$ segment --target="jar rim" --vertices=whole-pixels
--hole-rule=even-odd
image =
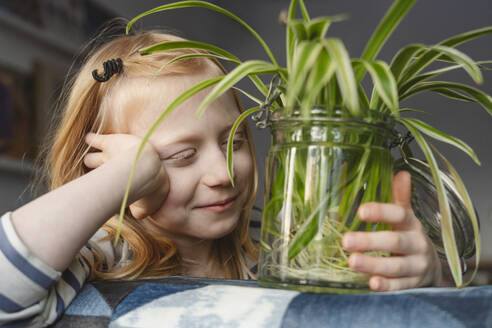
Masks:
[[[297,107],[288,115],[283,115],[283,108],[278,109],[272,113],[269,119],[273,125],[281,124],[283,122],[300,122],[317,121],[337,123],[350,123],[361,124],[386,129],[393,133],[396,133],[395,126],[396,121],[392,115],[390,114],[371,109],[366,109],[364,117],[355,117],[349,116],[347,111],[343,109],[345,107],[339,106],[336,107],[328,114],[325,108],[321,108],[320,106],[314,106],[311,110],[311,116],[307,117],[301,116],[301,109]]]

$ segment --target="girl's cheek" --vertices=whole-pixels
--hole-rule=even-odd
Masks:
[[[170,182],[171,186],[183,186],[192,182],[192,180],[196,179],[196,175],[197,169],[192,166],[189,166],[185,167],[178,167],[180,168],[173,167],[166,169]]]
[[[253,166],[253,161],[250,153],[249,150],[246,145],[245,145],[242,150],[235,154],[235,158],[237,159],[234,164],[236,165],[236,164],[241,166],[246,170],[251,170],[252,172]]]
[[[234,165],[236,173],[240,179],[245,179],[243,180],[249,181],[253,176],[253,164],[251,156],[250,157],[249,151],[244,151],[242,152],[237,153],[239,154],[235,154]]]
[[[189,206],[193,204],[192,200],[195,194],[194,187],[190,184],[191,172],[182,172],[179,170],[172,169],[168,171],[170,185],[168,194],[156,216],[163,218],[170,218],[168,217],[180,218]]]
[[[167,199],[172,199],[178,196],[183,193],[183,189],[186,189],[188,184],[191,177],[189,170],[184,170],[180,168],[175,168],[171,167],[165,169],[168,175],[169,181],[169,193]]]

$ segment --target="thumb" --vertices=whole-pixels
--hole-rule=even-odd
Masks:
[[[411,176],[409,172],[405,171],[400,171],[393,177],[392,184],[392,202],[403,207],[408,210],[412,210],[411,203]]]

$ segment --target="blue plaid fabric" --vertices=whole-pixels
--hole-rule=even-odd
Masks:
[[[284,290],[261,288],[253,281],[220,280],[179,277],[170,277],[161,279],[134,281],[94,282],[86,285],[68,308],[63,317],[53,326],[58,327],[251,327],[335,327],[339,328],[354,327],[376,328],[385,327],[444,327],[448,328],[461,327],[492,327],[492,286],[472,287],[460,289],[444,288],[413,289],[399,292],[352,295],[313,294]]]

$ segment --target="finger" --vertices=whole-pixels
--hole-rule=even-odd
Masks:
[[[400,171],[393,177],[392,184],[392,203],[399,205],[410,211],[412,210],[411,203],[411,175],[406,171]]]
[[[135,204],[135,203],[129,206],[129,207],[132,214],[135,219],[141,219],[145,218],[149,215],[151,211],[142,204]]]
[[[429,252],[429,244],[424,235],[411,231],[407,231],[403,232],[399,231],[379,231],[375,232],[350,232],[345,234],[342,239],[342,244],[345,250],[352,252],[376,251],[387,252],[394,254],[425,254]]]
[[[408,211],[402,206],[394,204],[370,202],[360,206],[358,213],[360,219],[367,222],[384,222],[390,224],[394,228],[400,230],[409,230],[414,229],[417,219],[414,217],[413,212]]]
[[[130,210],[133,216],[137,219],[141,219],[151,215],[157,211],[161,207],[165,201],[169,192],[169,182],[168,177],[164,169],[161,169],[159,174],[162,182],[156,190],[146,197],[140,199],[130,205]]]
[[[85,135],[85,141],[88,145],[97,149],[102,150],[104,149],[105,141],[105,135],[93,133],[92,132]]]
[[[379,276],[372,276],[369,281],[369,286],[371,290],[380,292],[387,291],[393,291],[421,287],[421,279],[418,277],[411,277],[391,278],[387,278]]]
[[[164,187],[159,189],[161,190],[156,191],[151,197],[147,197],[139,200],[131,204],[129,207],[132,214],[135,219],[142,219],[147,217],[151,215],[159,209],[162,205],[165,200],[167,193],[163,192]]]
[[[381,257],[358,253],[352,253],[349,258],[349,267],[353,270],[373,275],[378,275],[386,277],[402,277],[423,276],[430,264],[426,257],[422,255],[404,256]]]
[[[98,167],[104,164],[105,160],[102,152],[93,152],[85,155],[84,160],[84,164],[89,168],[93,169]]]

